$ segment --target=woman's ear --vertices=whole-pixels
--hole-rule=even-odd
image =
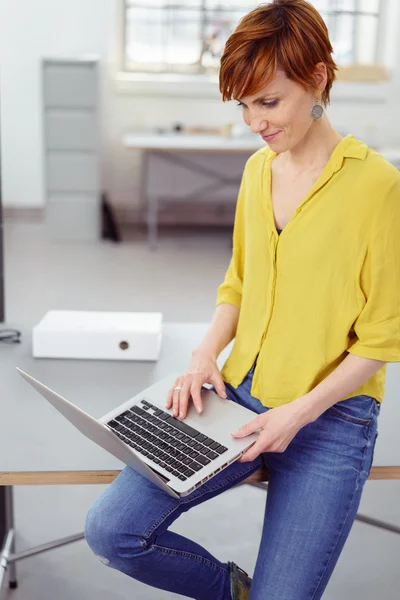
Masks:
[[[315,66],[314,76],[315,86],[316,92],[317,90],[321,96],[327,85],[327,69],[325,63],[321,62]]]

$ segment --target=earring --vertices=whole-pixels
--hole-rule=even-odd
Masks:
[[[313,107],[311,113],[312,118],[315,120],[317,120],[321,118],[324,112],[324,110],[317,98],[316,103]]]

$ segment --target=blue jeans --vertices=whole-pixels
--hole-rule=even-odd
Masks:
[[[235,462],[187,496],[180,499],[173,498],[127,466],[93,505],[87,516],[85,535],[88,544],[104,563],[150,586],[199,600],[231,600],[228,564],[221,561],[195,542],[169,530],[170,525],[183,513],[233,487],[264,465],[269,471],[269,483],[263,529],[249,600],[316,600],[321,598],[340,555],[357,513],[364,484],[369,475],[377,433],[377,421],[380,405],[374,398],[363,395],[350,398],[331,407],[316,420],[301,429],[283,453],[264,453],[251,462],[241,463]],[[227,394],[230,399],[258,413],[270,410],[250,395],[254,366],[237,390],[226,383]],[[234,518],[229,512],[229,496],[226,500],[227,518]],[[250,507],[242,507],[245,513]]]

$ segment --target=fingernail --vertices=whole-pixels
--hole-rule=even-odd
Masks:
[[[183,413],[180,413],[179,416],[180,419],[184,418],[183,417]]]

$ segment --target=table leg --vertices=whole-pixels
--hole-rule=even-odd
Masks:
[[[154,250],[157,246],[158,234],[158,216],[159,200],[157,196],[150,196],[148,199],[148,240],[149,248]]]
[[[9,562],[8,557],[15,552],[14,510],[13,501],[13,490],[12,486],[0,486],[0,545],[1,549],[0,560],[0,591],[2,586],[3,580],[7,571],[8,572],[9,586],[12,590],[17,587],[16,570],[15,562]]]

